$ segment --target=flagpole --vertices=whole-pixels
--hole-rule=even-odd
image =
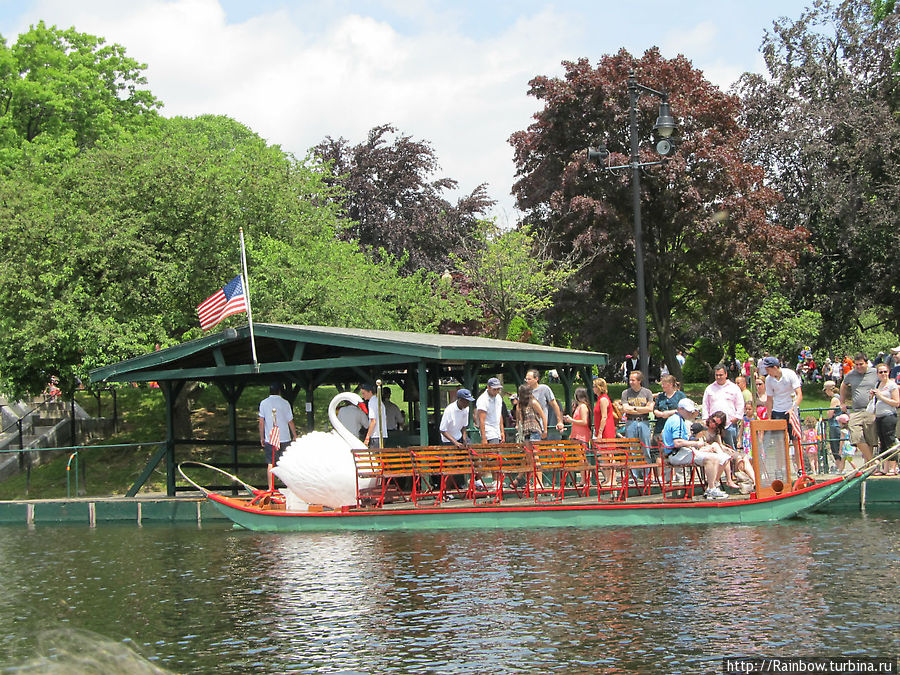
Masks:
[[[271,472],[274,467],[276,450],[280,450],[280,432],[276,434],[277,426],[277,411],[274,407],[272,410],[273,422],[272,432],[270,432],[269,443],[272,448],[272,456],[271,461],[267,467],[269,493],[274,492],[274,474]],[[276,449],[275,445],[271,441],[278,441]]]
[[[247,309],[249,326],[251,341],[252,359],[255,371],[259,372],[252,315],[248,277],[245,248],[244,240],[243,227],[239,227],[241,249],[243,286],[247,304]]]

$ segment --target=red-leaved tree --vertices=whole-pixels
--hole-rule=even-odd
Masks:
[[[512,134],[518,177],[513,190],[529,224],[546,229],[552,238],[574,248],[582,247],[598,253],[571,294],[560,297],[551,324],[573,342],[597,348],[628,348],[634,345],[634,283],[633,196],[630,169],[613,173],[588,160],[587,148],[603,141],[611,152],[610,166],[628,164],[630,154],[629,97],[626,84],[632,70],[641,84],[668,93],[672,111],[678,123],[677,150],[666,164],[645,169],[640,180],[648,322],[665,361],[676,376],[681,376],[674,352],[705,333],[731,345],[741,338],[741,319],[768,284],[789,273],[807,235],[803,229],[772,222],[769,216],[780,195],[765,186],[763,169],[745,161],[741,150],[747,134],[738,122],[739,101],[708,82],[683,56],[665,60],[655,47],[637,59],[624,50],[603,57],[595,68],[585,59],[564,63],[564,78],[535,77],[529,93],[545,103],[529,129]],[[637,101],[641,162],[658,161],[652,131],[659,109],[659,99],[645,94]]]
[[[418,141],[389,125],[381,125],[371,129],[365,142],[353,146],[345,139],[328,137],[312,149],[321,162],[332,162],[333,181],[346,191],[342,204],[353,224],[344,232],[348,238],[357,240],[364,250],[376,253],[380,248],[399,259],[405,257],[401,270],[407,274],[423,269],[438,273],[448,268],[450,252],[457,250],[457,241],[477,230],[480,219],[486,216],[493,204],[484,183],[452,204],[445,195],[457,187],[457,181],[447,177],[435,178],[440,168],[434,149],[428,141]]]

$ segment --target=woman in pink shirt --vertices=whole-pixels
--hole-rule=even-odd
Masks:
[[[574,391],[573,411],[572,415],[565,415],[563,420],[571,425],[570,439],[579,440],[586,444],[590,443],[591,433],[589,414],[589,401],[586,389],[581,386]]]

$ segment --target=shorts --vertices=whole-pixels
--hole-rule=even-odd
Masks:
[[[773,410],[771,414],[771,420],[785,420],[787,423],[787,432],[789,440],[799,440],[793,430],[789,419],[790,411],[780,412]],[[794,452],[793,445],[791,445],[790,453],[793,457]]]
[[[693,450],[690,448],[683,448],[671,454],[667,458],[668,463],[674,466],[684,466],[689,465],[702,466],[709,458],[715,458],[722,467],[730,460],[730,456],[723,454],[701,450]]]
[[[863,443],[871,447],[878,445],[878,439],[874,413],[863,411],[850,412],[849,419],[850,444],[855,445]]]
[[[290,443],[289,442],[281,443],[279,449],[273,453],[274,447],[267,442],[264,445],[264,455],[267,464],[276,465],[284,451]]]

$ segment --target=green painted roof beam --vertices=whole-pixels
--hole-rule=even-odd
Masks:
[[[355,357],[342,357],[295,362],[288,361],[259,364],[258,370],[251,364],[231,366],[143,371],[123,374],[123,381],[201,380],[242,375],[278,373],[352,367],[356,366],[393,365],[415,363],[407,357],[391,355],[372,355]],[[114,375],[111,381],[117,381]]]

